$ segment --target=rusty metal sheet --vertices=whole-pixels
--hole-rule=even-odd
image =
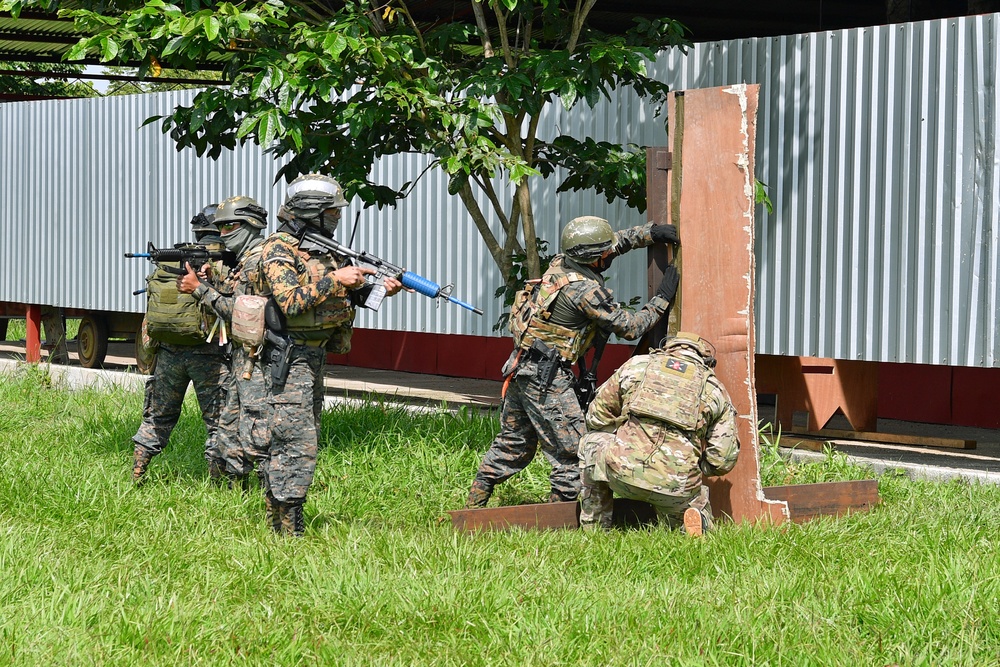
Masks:
[[[707,481],[715,514],[727,514],[737,522],[765,520],[780,523],[789,517],[786,503],[766,499],[760,484],[757,432],[756,394],[754,384],[754,139],[759,86],[741,84],[727,87],[674,92],[669,101],[669,135],[673,158],[669,210],[670,220],[679,226],[682,242],[678,262],[682,277],[677,307],[680,329],[697,333],[715,343],[718,353],[717,374],[727,389],[737,410],[741,453],[736,468],[726,476]]]
[[[531,504],[514,506],[456,510],[447,512],[451,517],[453,527],[458,530],[473,531],[498,530],[508,530],[515,527],[535,529],[575,528],[579,526],[578,517],[579,507],[577,501],[549,503]]]
[[[860,480],[858,481],[834,482],[773,487],[766,487],[764,490],[768,497],[787,502],[791,521],[801,523],[820,516],[839,516],[850,513],[869,510],[881,502],[878,490],[877,480]]]

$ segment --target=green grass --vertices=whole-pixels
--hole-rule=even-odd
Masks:
[[[120,391],[65,391],[52,387],[43,367],[0,379],[0,665],[177,665],[980,665],[1000,662],[997,538],[1000,531],[1000,490],[994,487],[913,482],[893,475],[880,479],[883,504],[872,512],[778,528],[725,525],[703,541],[657,530],[627,530],[595,535],[572,531],[457,534],[441,519],[447,509],[460,507],[480,458],[497,428],[496,419],[473,414],[418,416],[379,403],[325,413],[318,475],[307,506],[307,537],[297,541],[272,536],[264,526],[260,495],[215,487],[207,482],[201,451],[204,435],[195,404],[188,403],[169,450],[153,461],[147,485],[136,491],[129,482],[130,438],[140,422],[141,395]],[[764,452],[766,484],[866,476],[831,453],[825,463],[789,466],[771,449]],[[503,504],[541,500],[547,494],[546,469],[537,462],[498,491]]]
[[[7,332],[3,340],[12,341],[20,341],[26,339],[26,322],[24,318],[8,320]],[[68,318],[65,320],[67,340],[72,340],[76,338],[80,322],[80,318]]]

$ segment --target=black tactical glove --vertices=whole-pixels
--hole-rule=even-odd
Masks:
[[[679,272],[673,264],[669,264],[666,268],[662,279],[655,294],[662,297],[668,301],[673,302],[676,295],[680,279]]]
[[[680,245],[680,240],[679,233],[675,225],[667,224],[654,224],[651,229],[651,238],[654,243],[661,244],[671,243],[672,244]]]

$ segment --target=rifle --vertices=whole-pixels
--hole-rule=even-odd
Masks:
[[[157,249],[150,240],[147,246],[147,251],[142,253],[124,253],[125,258],[145,258],[155,263],[167,272],[183,276],[186,272],[185,263],[189,263],[197,271],[203,264],[218,260],[222,260],[225,265],[234,268],[237,264],[236,254],[228,250],[210,251],[205,246],[193,243],[179,244],[170,249]],[[163,263],[179,263],[180,268],[163,265]]]
[[[387,291],[382,282],[387,276],[399,280],[404,286],[430,298],[438,298],[458,305],[479,315],[484,314],[481,310],[450,295],[454,285],[441,286],[430,280],[364,251],[358,252],[328,237],[307,230],[302,233],[300,240],[307,241],[342,256],[350,258],[359,264],[372,266],[377,272],[370,280],[371,289],[364,304],[366,308],[378,311]]]
[[[590,367],[586,366],[584,356],[578,360],[579,374],[574,389],[582,409],[585,414],[596,394],[597,386],[597,369],[602,355],[609,338],[608,332],[600,331],[594,346],[595,351],[593,361]]]

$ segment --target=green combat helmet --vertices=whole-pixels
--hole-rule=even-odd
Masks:
[[[267,222],[267,211],[254,199],[244,196],[235,196],[227,199],[219,204],[215,212],[214,223],[219,227],[236,222],[244,222],[258,229],[265,229]]]
[[[688,349],[693,351],[700,355],[708,367],[714,368],[716,364],[716,349],[712,343],[696,334],[688,332],[679,332],[673,337],[665,338],[660,347],[666,352],[683,349]]]
[[[614,241],[614,233],[607,220],[594,216],[582,216],[574,219],[567,223],[562,230],[560,242],[561,251],[574,260],[584,264],[588,264],[600,259],[602,255],[613,247]]]
[[[304,225],[309,225],[323,230],[331,234],[336,230],[340,220],[340,209],[348,205],[341,186],[336,180],[323,174],[309,173],[298,177],[290,183],[286,192],[286,199],[278,214],[279,219],[297,232]]]

